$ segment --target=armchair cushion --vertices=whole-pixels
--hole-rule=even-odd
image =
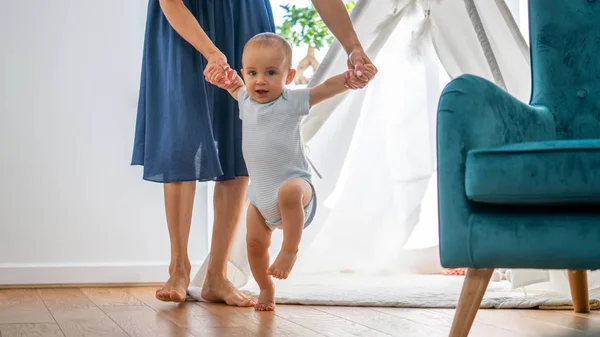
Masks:
[[[476,202],[513,205],[526,204],[563,204],[600,203],[600,139],[589,139],[585,140],[566,140],[518,143],[495,147],[471,150],[467,153],[465,183],[467,198]]]

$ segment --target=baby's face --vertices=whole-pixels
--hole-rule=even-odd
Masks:
[[[242,62],[244,67],[242,71],[247,92],[251,98],[260,103],[266,103],[277,99],[283,92],[285,85],[289,84],[293,79],[296,72],[292,69],[288,69],[285,53],[274,47],[249,47],[244,53]]]

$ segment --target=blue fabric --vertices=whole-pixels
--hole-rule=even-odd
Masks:
[[[512,205],[533,204],[553,204],[557,205],[586,204],[595,204],[600,203],[600,139],[589,140],[567,140],[519,143],[489,148],[469,150],[466,161],[466,179],[465,183],[467,197],[472,201]]]
[[[538,207],[491,207],[481,208],[471,214],[466,224],[467,230],[462,242],[468,253],[468,257],[464,264],[457,261],[450,255],[445,257],[446,267],[457,264],[472,268],[513,268],[591,270],[600,269],[600,218],[597,209],[575,206],[566,208],[553,206]]]
[[[533,206],[491,204],[468,199],[466,181],[472,179],[471,194],[476,188],[489,194],[502,192],[503,188],[518,188],[515,182],[509,180],[520,174],[526,174],[534,154],[519,157],[530,144],[511,145],[514,157],[509,159],[510,153],[504,153],[502,157],[510,163],[513,176],[506,176],[491,168],[499,163],[500,154],[491,150],[510,144],[538,142],[537,148],[540,152],[552,145],[561,147],[561,155],[542,161],[550,166],[542,172],[551,176],[536,179],[553,185],[545,188],[567,194],[570,189],[584,189],[584,183],[595,189],[593,180],[598,168],[595,150],[589,150],[586,158],[577,154],[577,146],[584,147],[600,139],[600,46],[597,39],[600,28],[600,0],[529,0],[532,81],[533,85],[530,105],[522,103],[491,82],[473,75],[463,75],[450,82],[443,91],[439,102],[437,139],[440,256],[443,267],[496,268],[590,269],[600,269],[600,208],[576,200],[568,206],[543,203]],[[478,162],[483,169],[470,168],[467,158],[476,159],[478,154],[489,154],[489,163]],[[522,181],[520,194],[534,193],[539,186]],[[479,170],[478,177],[467,178],[467,170]],[[560,180],[568,175],[579,177],[567,183]],[[554,141],[572,140],[570,149],[566,144]],[[564,168],[570,165],[567,172],[561,172],[560,167]]]
[[[132,165],[144,165],[143,179],[157,182],[225,180],[248,175],[241,149],[241,123],[237,103],[226,91],[205,82],[203,74],[206,63],[205,58],[174,30],[166,19],[157,0],[150,0],[148,6],[137,117],[132,161]],[[184,0],[185,4],[215,44],[226,56],[231,67],[240,72],[242,51],[245,44],[255,33],[274,32],[275,28],[269,0]]]

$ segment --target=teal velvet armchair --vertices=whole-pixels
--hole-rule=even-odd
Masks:
[[[468,267],[467,274],[450,336],[467,336],[494,268],[568,269],[575,312],[589,312],[586,271],[600,268],[600,0],[529,0],[529,12],[532,89],[530,103],[524,104],[491,82],[473,75],[463,75],[450,82],[442,92],[438,109],[438,187],[441,263],[445,268]]]

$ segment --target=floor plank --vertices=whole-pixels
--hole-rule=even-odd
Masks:
[[[124,330],[131,336],[138,337],[160,337],[164,336],[175,337],[194,337],[186,329],[179,326],[162,316],[152,309],[146,306],[122,306],[117,306],[103,307],[103,311],[110,317]]]
[[[253,337],[257,335],[242,327],[236,327],[214,328],[209,328],[193,327],[193,328],[186,329],[193,335],[197,337]]]
[[[330,336],[368,336],[373,337],[388,336],[390,335],[381,331],[341,317],[333,315],[323,311],[320,311],[310,307],[300,306],[291,306],[279,305],[276,309],[276,315],[302,326],[307,327],[318,327],[320,333]]]
[[[576,313],[572,310],[563,310],[559,311],[556,311],[570,316],[574,316],[581,317],[593,320],[595,321],[591,324],[597,325],[599,320],[600,320],[600,311],[590,311],[590,313]]]
[[[252,332],[252,336],[263,337],[288,337],[303,336],[312,337],[326,335],[315,331],[316,326],[313,326],[312,329],[290,321],[277,315],[273,312],[258,312],[251,308],[238,308],[232,307],[222,304],[216,304],[201,302],[195,302],[218,316],[231,321],[242,326]],[[275,309],[277,310],[284,306],[279,306]]]
[[[85,337],[100,336],[123,337],[128,336],[119,326],[78,289],[60,288],[62,289],[39,289],[38,293],[50,311],[66,337],[85,336]]]
[[[589,317],[572,315],[565,315],[566,312],[570,313],[572,310],[529,310],[523,309],[521,310],[514,310],[523,318],[528,318],[540,323],[548,324],[556,329],[571,331],[575,330],[582,332],[588,332],[594,329],[600,328],[600,325]],[[505,310],[500,311],[497,316],[503,315],[502,316],[501,321],[507,321],[507,317],[501,313]],[[561,330],[556,332],[560,334]],[[500,310],[498,309],[490,309],[493,310]]]
[[[580,334],[583,334],[583,332],[542,320],[535,319],[523,314],[524,309],[507,310],[509,309],[496,309],[494,310],[479,310],[476,317],[476,322],[497,326],[501,326],[507,329],[529,336],[560,336],[568,334],[573,334],[573,336]]]
[[[431,328],[443,333],[447,334],[449,333],[454,315],[454,309],[424,309],[402,308],[372,308],[379,312],[386,313],[407,319],[416,322],[424,324]],[[497,326],[482,323],[476,319],[470,331],[469,337],[503,337],[507,336],[522,337],[527,335],[520,332],[516,332],[505,328],[501,325]]]
[[[38,295],[35,289],[9,289],[5,290],[0,290],[0,324],[7,323],[55,323],[55,322],[50,312],[46,307]]]
[[[35,323],[31,324],[0,324],[0,336],[3,337],[64,337],[64,335],[57,324],[43,323]]]
[[[82,292],[99,307],[105,306],[124,305],[130,306],[135,305],[146,305],[138,299],[130,294],[130,292],[123,288],[81,288]]]
[[[385,313],[380,312],[364,307],[346,307],[324,306],[315,306],[314,309],[345,319],[388,334],[394,336],[404,336],[409,337],[416,336],[447,337],[447,329],[437,330],[425,324],[413,321],[409,319]]]

